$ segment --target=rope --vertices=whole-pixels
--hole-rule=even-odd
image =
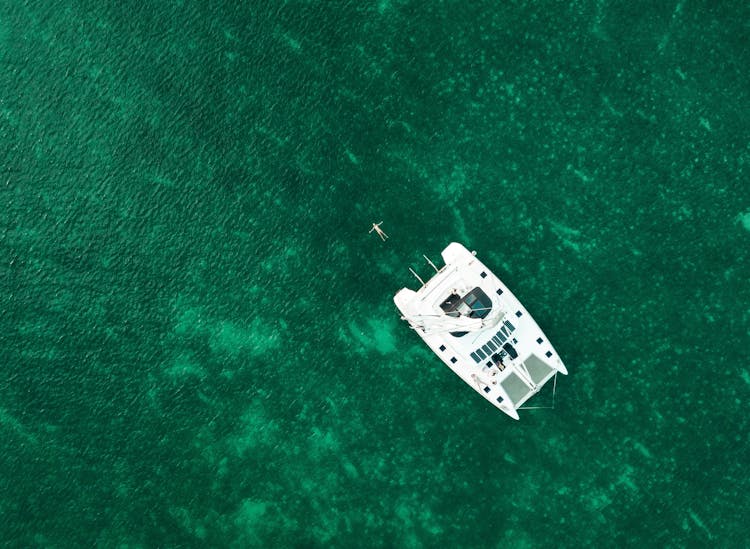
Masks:
[[[517,409],[529,409],[527,410],[534,409],[554,409],[555,407],[556,384],[557,376],[558,372],[556,372],[553,379],[553,385],[552,406],[524,406]]]

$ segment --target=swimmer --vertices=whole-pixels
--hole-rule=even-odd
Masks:
[[[384,241],[388,238],[388,236],[380,227],[380,225],[384,222],[382,221],[376,224],[374,222],[369,232],[371,234],[374,230],[378,236],[380,236],[381,240]]]

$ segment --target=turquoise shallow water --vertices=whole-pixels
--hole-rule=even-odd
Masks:
[[[0,2],[0,285],[0,347],[3,367],[0,385],[0,539],[8,547],[346,547],[745,546],[750,542],[742,512],[750,506],[747,475],[750,318],[750,147],[749,10],[746,3],[513,2],[373,2],[119,3],[63,1]],[[513,289],[549,335],[571,372],[559,380],[555,409],[528,411],[515,423],[479,398],[438,361],[401,321],[390,299],[401,286],[415,284],[406,267],[428,274],[420,254],[434,258],[453,239],[471,247]],[[380,219],[391,238],[385,245],[366,230]]]

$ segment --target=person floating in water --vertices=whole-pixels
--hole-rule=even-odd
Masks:
[[[378,236],[380,236],[381,240],[384,241],[388,238],[388,236],[380,227],[380,225],[384,222],[382,221],[376,224],[374,222],[369,232],[371,234],[374,230]]]

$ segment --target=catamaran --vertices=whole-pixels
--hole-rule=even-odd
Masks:
[[[462,245],[454,242],[448,245],[441,254],[445,264],[440,270],[425,256],[436,272],[426,283],[410,268],[422,285],[417,291],[403,287],[394,297],[394,302],[408,324],[443,361],[456,374],[492,404],[514,419],[519,419],[518,410],[551,379],[555,385],[557,373],[567,374],[567,370],[554,348],[533,318],[510,290],[471,252]]]

